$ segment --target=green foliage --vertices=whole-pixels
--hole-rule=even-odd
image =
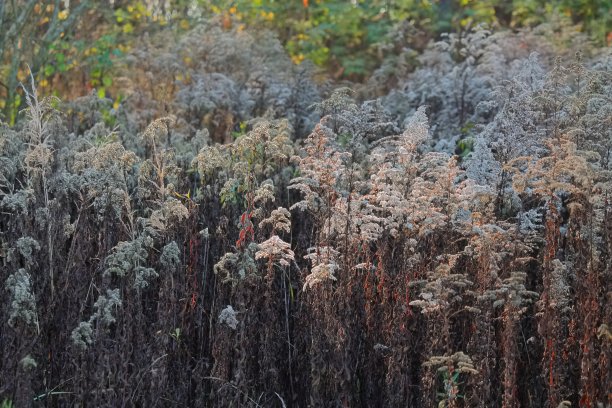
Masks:
[[[175,328],[174,331],[170,332],[170,336],[177,342],[179,342],[181,339],[181,329],[179,328]]]
[[[1,405],[0,403],[0,408],[13,408],[14,406],[11,400],[7,399],[3,399]]]
[[[70,10],[61,6],[59,2],[50,0],[18,0],[9,2],[3,2],[0,6],[0,81],[1,87],[0,99],[3,103],[0,108],[10,124],[15,122],[17,114],[24,100],[22,95],[18,93],[20,81],[24,81],[29,74],[25,66],[29,66],[40,81],[55,74],[56,70],[67,70],[65,55],[55,50],[67,47],[61,45],[66,39],[71,37],[78,23],[78,19],[88,8],[88,0],[74,2]]]

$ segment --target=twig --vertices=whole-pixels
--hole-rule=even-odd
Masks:
[[[212,380],[219,381],[224,383],[224,385],[228,385],[243,395],[258,408],[263,408],[258,402],[254,400],[247,394],[243,391],[239,389],[236,385],[232,384],[232,383],[217,377],[208,376],[202,378]]]

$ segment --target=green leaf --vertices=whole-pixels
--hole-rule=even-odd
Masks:
[[[102,83],[104,86],[105,87],[109,87],[111,86],[113,82],[112,77],[108,76],[104,76],[102,79]]]

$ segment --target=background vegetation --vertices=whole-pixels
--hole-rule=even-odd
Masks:
[[[229,406],[608,407],[611,402],[612,176],[610,6],[606,1],[251,1],[146,1],[8,0],[0,4],[0,402],[4,406]]]

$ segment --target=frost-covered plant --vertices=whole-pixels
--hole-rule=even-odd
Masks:
[[[115,289],[111,290],[107,290],[105,295],[100,295],[94,304],[95,312],[93,316],[98,320],[105,326],[109,325],[116,322],[116,319],[113,313],[116,308],[121,307],[122,303],[120,297],[120,293],[119,289]]]
[[[104,276],[110,276],[114,275],[121,278],[128,276],[136,289],[144,289],[149,285],[149,281],[157,277],[158,273],[152,268],[143,265],[147,263],[148,251],[153,245],[153,239],[149,235],[145,233],[130,241],[125,241],[118,243],[111,254],[106,258],[105,263],[106,267],[104,271]]]
[[[289,233],[291,230],[291,214],[286,208],[280,207],[271,212],[270,216],[262,220],[259,224],[259,228],[264,228],[270,226],[272,231],[280,233],[281,232]]]
[[[30,355],[29,354],[20,360],[20,362],[21,368],[26,371],[30,371],[35,369],[36,367],[37,369],[38,364],[34,358]]]
[[[457,261],[457,256],[450,256],[449,262],[441,264],[432,272],[428,274],[428,279],[424,282],[417,281],[413,282],[414,286],[422,286],[419,295],[420,299],[411,301],[409,304],[420,309],[423,314],[434,314],[445,315],[451,310],[455,310],[460,309],[464,302],[463,295],[473,284],[465,275],[452,272],[452,265]]]
[[[524,156],[517,158],[510,163],[513,167],[512,186],[517,193],[533,194],[545,197],[550,197],[554,194],[578,194],[590,190],[593,180],[593,171],[586,160],[573,142],[562,140],[550,140],[548,144],[550,154],[535,160],[529,156]]]
[[[49,172],[53,157],[53,151],[51,138],[53,134],[53,127],[57,126],[57,112],[52,106],[52,99],[48,98],[39,99],[38,93],[34,83],[34,78],[31,76],[31,90],[29,91],[23,87],[25,94],[28,107],[26,111],[27,120],[24,131],[28,138],[28,151],[25,156],[24,163],[29,172],[43,177],[43,187],[46,189],[45,173]]]
[[[22,322],[27,326],[33,326],[40,332],[36,303],[36,299],[32,289],[31,275],[24,269],[20,269],[15,273],[10,275],[5,283],[6,289],[10,292],[11,298],[11,302],[9,318],[8,322],[10,326],[15,326],[18,322]]]
[[[542,125],[543,113],[535,96],[542,92],[545,85],[544,71],[538,59],[538,55],[534,53],[527,59],[522,61],[521,68],[511,80],[491,94],[491,100],[487,103],[495,106],[498,111],[484,127],[475,138],[474,151],[468,165],[468,170],[470,177],[480,183],[492,186],[505,194],[509,177],[505,167],[512,160],[518,157],[542,154],[544,150],[545,129]],[[481,103],[480,108],[484,109],[485,103]]]
[[[458,214],[466,206],[461,203],[469,200],[464,196],[467,192],[464,185],[462,172],[454,159],[443,153],[430,152],[426,153],[422,152],[423,146],[429,138],[428,120],[424,108],[420,108],[408,122],[406,129],[401,136],[384,138],[377,143],[369,158],[372,164],[370,180],[368,184],[369,192],[365,196],[369,203],[377,208],[376,214],[382,222],[382,227],[393,237],[398,237],[400,231],[425,235],[445,227],[451,219],[455,221],[461,218]]]
[[[340,254],[332,243],[342,235],[344,236],[343,242],[338,242],[338,246],[346,246],[347,234],[353,231],[349,202],[352,197],[356,175],[350,163],[352,155],[348,152],[342,151],[336,143],[336,135],[333,130],[324,124],[328,121],[328,117],[324,117],[305,141],[304,151],[306,155],[302,157],[294,157],[293,161],[297,163],[299,171],[299,176],[292,179],[288,189],[296,189],[301,193],[302,199],[290,208],[308,212],[314,219],[317,230],[316,247],[311,248],[306,258],[311,260],[312,268],[310,273],[306,278],[304,288],[310,287],[319,282],[329,280],[336,280],[335,271],[339,268]],[[331,101],[331,109],[342,109],[336,105],[344,105]]]
[[[607,104],[601,96],[604,88],[610,84],[609,76],[601,72],[588,70],[579,60],[568,68],[557,61],[553,69],[547,74],[533,53],[522,65],[516,76],[497,92],[499,111],[477,136],[474,151],[468,162],[468,175],[478,183],[491,188],[497,195],[497,213],[514,213],[519,210],[517,193],[546,195],[554,192],[571,192],[591,190],[585,183],[593,177],[593,170],[608,162],[606,158],[609,153],[609,138],[604,137],[607,120],[589,110],[589,104],[600,106],[605,112]],[[588,127],[593,133],[585,132]]]
[[[258,270],[255,259],[255,255],[260,247],[256,243],[252,242],[247,245],[243,249],[236,252],[229,252],[224,254],[221,258],[214,266],[214,272],[221,277],[223,282],[226,283],[230,282],[234,284],[243,279],[254,276],[258,276],[257,272]]]
[[[71,333],[71,340],[74,345],[83,350],[86,350],[93,342],[93,328],[91,323],[89,321],[85,322],[80,322],[77,328],[74,329]]]
[[[290,138],[292,130],[286,121],[282,120],[270,122],[265,120],[253,123],[253,129],[245,135],[238,138],[230,147],[233,163],[233,173],[245,181],[249,177],[268,178],[284,164],[287,164],[288,159],[293,155],[293,148],[290,142]]]
[[[499,69],[506,64],[504,55],[496,41],[497,37],[481,27],[467,32],[449,34],[440,41],[434,44],[419,57],[420,68],[409,75],[403,88],[387,97],[386,107],[404,117],[409,111],[399,112],[390,104],[403,99],[408,102],[406,107],[413,110],[423,105],[428,105],[434,129],[434,140],[449,140],[460,135],[467,129],[466,125],[477,122],[476,107],[479,103],[490,99],[490,94],[494,86],[500,82],[507,70]]]
[[[189,218],[189,211],[182,202],[172,197],[168,197],[162,204],[160,208],[152,212],[148,220],[151,226],[160,232],[164,232],[170,229],[174,226],[180,225],[180,223]]]
[[[259,249],[255,255],[255,259],[266,259],[271,264],[275,264],[277,263],[281,266],[286,267],[290,265],[290,263],[295,261],[294,253],[291,249],[291,246],[276,235],[274,235],[267,240],[259,244]]]
[[[471,357],[460,351],[448,356],[432,356],[422,366],[435,368],[437,373],[442,376],[442,392],[438,393],[438,396],[442,397],[438,405],[444,407],[455,407],[460,406],[458,400],[467,397],[462,392],[463,379],[468,375],[478,374],[478,371],[475,369]]]
[[[108,289],[105,294],[101,294],[93,305],[94,309],[94,313],[90,317],[88,321],[80,322],[77,328],[74,329],[71,334],[71,339],[74,345],[78,347],[82,350],[86,350],[94,341],[94,323],[99,330],[105,330],[112,324],[116,322],[116,318],[113,313],[118,308],[122,306],[122,302],[119,289]]]
[[[276,201],[274,181],[267,179],[262,182],[255,190],[253,194],[253,204],[256,208],[253,211],[253,218],[260,219],[264,216],[264,209],[267,204],[270,204]],[[273,226],[277,223],[288,224],[290,230],[290,213],[285,209],[280,206],[277,210],[273,210],[271,217],[274,217],[268,222],[262,221],[259,225],[260,229],[269,224]],[[287,228],[282,227],[281,230],[285,230]],[[286,220],[282,218],[286,216]]]
[[[15,248],[21,256],[26,267],[32,266],[34,262],[34,254],[41,249],[40,243],[31,237],[22,237],[17,240],[15,244]]]
[[[241,89],[237,83],[222,73],[203,73],[201,74],[195,74],[190,83],[177,92],[177,102],[181,107],[190,117],[197,118],[204,118],[213,112],[218,111],[226,112],[230,121],[229,125],[233,125],[233,121],[238,118],[244,118],[249,116],[249,112],[255,103],[245,89]],[[198,128],[203,123],[192,123]],[[227,136],[231,136],[228,132]]]
[[[503,304],[503,313],[504,329],[502,342],[503,346],[504,369],[503,373],[504,377],[504,403],[509,406],[514,405],[517,385],[518,363],[517,365],[519,343],[516,339],[516,333],[520,320],[527,310],[527,306],[540,296],[538,293],[525,289],[526,273],[522,272],[512,272],[510,276],[504,280],[500,288],[495,291],[497,300],[495,301],[494,306],[499,307]]]
[[[116,217],[121,217],[126,210],[130,208],[127,174],[137,161],[136,155],[132,152],[125,149],[121,143],[111,141],[100,146],[94,146],[83,152],[75,153],[72,169],[79,177],[80,190],[84,193],[87,200],[92,203],[97,212],[100,219],[110,212]]]
[[[233,205],[243,208],[247,207],[249,215],[259,219],[262,215],[261,211],[271,200],[274,190],[275,179],[281,182],[286,177],[280,177],[281,169],[286,168],[289,159],[293,153],[293,147],[290,137],[292,131],[286,121],[272,121],[260,120],[252,123],[253,128],[229,145],[204,147],[199,153],[192,163],[198,170],[201,180],[205,185],[202,191],[206,196],[219,196],[224,206]]]
[[[164,246],[162,250],[162,253],[160,257],[160,262],[165,268],[170,269],[176,268],[180,263],[180,253],[179,248],[176,242],[172,241]]]
[[[337,134],[332,128],[339,132],[347,131],[346,124],[349,117],[358,116],[359,108],[347,110],[341,102],[333,102],[338,96],[331,97],[332,102],[328,101],[339,113],[325,116],[305,142],[305,157],[292,159],[298,164],[299,175],[291,180],[290,189],[296,189],[301,192],[303,199],[292,206],[291,209],[300,209],[314,217],[317,229],[318,241],[324,246],[333,241],[338,240],[338,247],[342,246],[347,247],[352,236],[356,233],[357,229],[354,207],[354,201],[360,198],[359,188],[365,172],[363,166],[367,161],[356,161],[358,155],[363,159],[367,146],[365,135],[358,132]]]
[[[377,212],[385,228],[391,236],[397,236],[398,232],[406,225],[406,218],[410,212],[408,197],[410,186],[417,172],[416,165],[416,159],[419,154],[418,150],[429,135],[428,123],[424,108],[420,108],[410,121],[402,135],[397,138],[382,139],[375,146],[369,158],[372,164],[372,168],[370,177],[371,187],[366,199],[378,208]]]
[[[530,291],[525,288],[526,273],[522,272],[512,272],[509,277],[503,280],[498,288],[486,291],[484,297],[494,300],[493,305],[495,308],[502,307],[506,305],[506,309],[511,311],[509,318],[516,319],[525,312],[525,307],[540,296],[537,292]]]
[[[331,247],[327,246],[317,247],[309,248],[309,254],[303,257],[311,261],[312,267],[309,274],[306,276],[303,290],[312,289],[313,286],[330,281],[336,281],[335,271],[339,268],[337,261],[340,253]]]
[[[23,144],[26,140],[22,132],[17,132],[16,130],[9,128],[7,124],[0,122],[0,194],[3,198],[1,202],[4,203],[15,191],[15,184],[17,173],[22,165],[23,153]]]
[[[407,72],[398,80],[399,84],[383,99],[384,106],[401,122],[422,104],[429,107],[433,130],[433,140],[437,142],[437,149],[452,152],[456,147],[462,150],[459,141],[479,133],[478,126],[488,124],[504,103],[496,95],[498,89],[521,75],[523,61],[533,52],[539,52],[544,66],[548,66],[560,51],[567,55],[582,49],[589,51],[589,45],[583,43],[584,39],[574,28],[568,28],[558,21],[532,28],[526,28],[513,32],[504,31],[492,32],[480,26],[443,36],[442,40],[431,44],[417,59],[418,67],[411,73]],[[399,59],[414,59],[414,50],[406,47]],[[572,39],[559,48],[556,44],[561,37]],[[370,87],[381,86],[375,83],[377,76],[376,72]]]
[[[214,145],[204,147],[198,152],[197,156],[193,159],[192,166],[196,167],[201,177],[204,181],[209,180],[214,175],[216,171],[223,169],[228,160],[225,156],[223,147]]]
[[[335,202],[346,188],[346,171],[345,161],[350,158],[350,153],[337,151],[333,144],[334,136],[332,130],[322,124],[318,124],[305,143],[305,157],[296,157],[292,159],[298,166],[301,175],[291,180],[290,188],[297,190],[305,197],[291,207],[315,214],[321,223],[329,216]]]
[[[128,128],[132,133],[137,133],[150,121],[168,110],[177,116],[179,130],[183,139],[188,140],[202,127],[208,128],[211,138],[218,142],[230,142],[234,126],[258,116],[274,119],[286,118],[300,134],[306,134],[316,119],[307,108],[319,99],[319,92],[312,78],[313,69],[306,64],[299,66],[293,64],[276,38],[269,32],[251,32],[237,29],[225,30],[218,19],[213,19],[198,26],[170,42],[168,37],[171,33],[146,38],[130,52],[126,59],[125,91],[129,95],[121,111]],[[146,70],[141,69],[145,60]]]
[[[359,166],[363,163],[368,152],[369,144],[380,138],[398,133],[399,129],[379,99],[366,101],[359,105],[354,98],[354,92],[348,88],[338,88],[326,99],[319,103],[313,105],[314,110],[322,116],[320,123],[331,130],[334,136],[333,141],[338,144],[339,148],[351,154],[351,165]]]
[[[220,312],[218,318],[219,323],[225,324],[232,329],[236,330],[239,323],[236,317],[237,313],[230,304]]]
[[[423,363],[425,367],[433,367],[442,372],[447,371],[452,367],[453,371],[457,370],[462,373],[473,374],[477,372],[474,368],[471,357],[460,351],[448,356],[433,356],[429,358],[427,362]]]
[[[151,157],[140,164],[139,173],[139,197],[146,199],[151,199],[159,201],[170,195],[178,182],[180,175],[180,170],[176,163],[175,153],[173,149],[165,146],[164,138],[170,135],[171,129],[176,122],[175,116],[169,116],[156,119],[146,128],[141,137],[148,149],[151,149]]]
[[[55,157],[55,152],[53,148],[53,137],[60,133],[58,129],[59,125],[58,112],[53,108],[53,98],[39,98],[32,74],[30,72],[31,84],[30,92],[23,86],[27,106],[25,124],[23,130],[24,137],[27,147],[22,165],[27,174],[25,184],[35,192],[38,192],[39,198],[45,205],[38,209],[36,217],[41,226],[46,228],[46,245],[48,262],[47,267],[49,277],[51,297],[54,297],[55,287],[53,232],[52,208],[56,206],[57,202],[52,195],[49,177],[51,173]]]

